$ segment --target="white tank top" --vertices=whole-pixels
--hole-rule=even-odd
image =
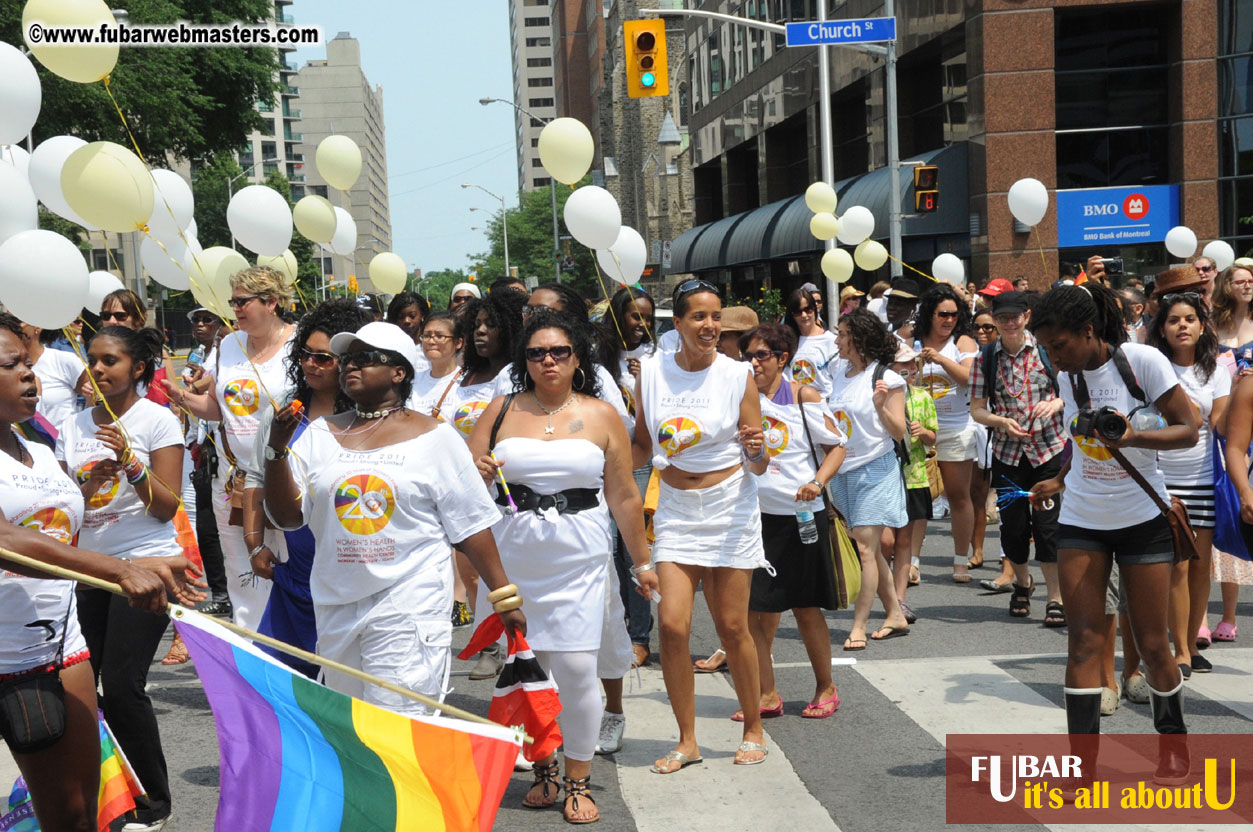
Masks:
[[[930,390],[937,414],[938,432],[941,436],[957,433],[974,425],[970,412],[970,393],[968,385],[958,384],[939,363],[931,362],[923,365],[920,385]],[[960,353],[954,338],[950,338],[939,353],[959,364],[978,353]]]
[[[641,364],[641,404],[654,445],[653,466],[661,470],[673,464],[686,472],[703,473],[729,468],[741,461],[741,446],[736,440],[739,424],[740,407],[751,372],[749,365],[718,354],[710,367],[697,372],[688,372],[678,367],[674,354],[662,354]]]

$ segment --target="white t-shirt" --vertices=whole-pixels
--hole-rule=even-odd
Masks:
[[[658,339],[658,351],[662,353],[667,353],[672,354],[680,351],[681,347],[681,337],[675,328],[661,334]]]
[[[829,331],[825,331],[819,336],[803,336],[799,338],[795,356],[794,355],[785,378],[797,381],[804,385],[813,385],[823,400],[829,396],[831,389],[830,366],[838,357],[835,335]]]
[[[5,635],[0,640],[0,673],[13,673],[47,664],[56,657],[62,636],[61,628],[71,604],[75,585],[73,581],[30,578],[0,570],[0,617]],[[60,467],[50,448],[37,444],[18,439],[34,461],[29,469],[5,453],[0,453],[0,509],[8,522],[40,531],[61,542],[70,544],[82,521],[84,502],[79,488]]]
[[[1066,493],[1059,514],[1059,523],[1100,530],[1119,529],[1148,521],[1161,514],[1156,505],[1096,438],[1074,437],[1075,447],[1071,467],[1065,479]],[[1180,383],[1168,360],[1157,348],[1136,344],[1124,344],[1121,348],[1128,359],[1135,376],[1151,404]],[[1093,410],[1109,405],[1125,415],[1144,403],[1134,398],[1122,380],[1112,358],[1096,370],[1083,371]],[[1122,453],[1131,465],[1141,473],[1164,501],[1169,502],[1163,475],[1158,465],[1156,451],[1139,448],[1123,448]],[[1065,405],[1063,419],[1068,431],[1079,409],[1068,373],[1059,373],[1058,382]]]
[[[603,365],[595,364],[595,370],[600,388],[599,399],[613,406],[626,427],[629,435],[633,434],[635,419],[628,412],[626,404],[621,392],[609,371]],[[511,363],[506,365],[494,380],[493,398],[501,396],[505,396],[514,391],[514,385],[511,373],[513,365]]]
[[[833,389],[828,401],[835,425],[847,438],[845,460],[840,469],[841,473],[859,468],[888,452],[892,452],[892,438],[887,432],[873,403],[874,382],[873,375],[878,362],[872,362],[855,376],[847,377],[848,360],[841,359],[832,365]],[[898,374],[888,368],[882,376],[890,389],[903,388],[906,381]]]
[[[85,370],[82,360],[75,354],[49,348],[45,348],[39,359],[35,362],[33,369],[40,382],[41,394],[37,409],[53,426],[58,426],[75,413],[77,394],[76,385]]]
[[[1197,365],[1185,367],[1171,363],[1172,367],[1190,400],[1199,409],[1201,420],[1197,444],[1191,448],[1158,452],[1159,465],[1168,484],[1177,486],[1198,485],[1210,485],[1213,481],[1212,433],[1210,424],[1214,401],[1231,394],[1231,376],[1220,365],[1206,382],[1200,381]]]
[[[468,386],[458,383],[448,395],[442,408],[442,419],[451,423],[461,437],[467,441],[483,412],[495,396],[496,378],[491,381]]]
[[[458,368],[446,376],[436,378],[432,376],[429,368],[417,373],[414,378],[412,392],[405,407],[427,415],[433,415],[434,408],[438,404],[440,408],[440,414],[437,418],[441,421],[449,421],[452,413],[455,409],[456,389],[460,376]]]
[[[79,543],[82,547],[105,554],[137,558],[162,556],[171,557],[183,554],[172,522],[158,520],[151,515],[133,486],[120,475],[110,479],[88,500]],[[183,437],[179,420],[169,410],[146,399],[140,399],[119,418],[126,434],[130,437],[133,452],[146,465],[150,465],[153,451],[172,446],[183,448]],[[96,438],[97,427],[92,420],[93,408],[81,412],[60,425],[55,458],[64,462],[78,483],[86,482],[92,468],[99,460],[115,460],[114,453]],[[150,472],[149,479],[154,489],[165,487]],[[180,490],[180,482],[169,485]]]
[[[302,495],[302,517],[315,536],[317,546],[309,583],[314,604],[350,604],[403,582],[412,587],[411,609],[418,615],[446,617],[452,601],[452,546],[500,521],[500,510],[490,497],[468,449],[451,426],[443,424],[418,437],[378,450],[356,451],[343,448],[329,430],[325,420],[319,418],[295,442],[288,462]]]
[[[689,372],[679,367],[673,354],[664,353],[656,358],[641,363],[640,386],[643,399],[641,404],[654,445],[653,467],[663,469],[672,464],[687,472],[702,473],[726,469],[741,461],[741,446],[736,439],[739,428],[740,405],[746,392],[751,370],[748,364],[717,354],[712,365],[698,372]]]
[[[939,362],[929,362],[923,365],[919,384],[931,392],[936,410],[938,426],[938,435],[941,439],[960,432],[974,425],[970,411],[970,386],[957,383]],[[959,364],[978,355],[978,351],[964,353],[959,350],[955,339],[950,338],[939,353]]]
[[[763,431],[769,463],[766,473],[757,479],[759,505],[762,514],[789,515],[805,505],[817,515],[821,514],[823,503],[821,496],[806,504],[795,502],[795,496],[800,487],[813,480],[817,470],[810,450],[809,437],[817,444],[817,458],[821,461],[825,454],[821,445],[843,445],[846,439],[828,425],[829,413],[822,402],[796,403],[785,405],[777,404],[764,395],[760,395]],[[805,407],[805,421],[802,420],[801,407]],[[808,437],[805,431],[806,420],[809,427]]]
[[[263,363],[248,360],[246,350],[248,335],[241,331],[230,332],[223,337],[218,347],[205,360],[206,371],[214,375],[216,396],[223,416],[222,425],[227,435],[231,451],[243,468],[252,468],[257,463],[252,459],[255,436],[259,426],[260,411],[264,403],[286,401],[288,392],[287,367],[291,341],[295,334],[295,329],[269,360]]]
[[[650,343],[643,343],[633,350],[624,350],[620,359],[619,380],[617,384],[618,389],[622,396],[626,411],[631,420],[628,426],[628,434],[633,435],[636,412],[637,408],[635,398],[636,377],[629,371],[628,360],[633,359],[641,363],[661,353]]]

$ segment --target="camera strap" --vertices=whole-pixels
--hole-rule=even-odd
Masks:
[[[1114,362],[1120,376],[1133,398],[1147,405],[1149,402],[1146,394],[1138,382],[1128,359],[1119,345],[1113,348],[1111,358]],[[1091,409],[1091,400],[1084,375],[1081,371],[1079,374],[1069,373],[1070,380],[1075,393],[1077,406],[1081,409]]]

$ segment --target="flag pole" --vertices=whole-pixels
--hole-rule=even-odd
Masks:
[[[468,711],[441,703],[436,700],[365,672],[301,649],[289,644],[227,621],[215,619],[214,623],[238,635],[286,654],[374,685],[443,713],[466,721],[497,727],[508,727]],[[0,558],[62,579],[71,580],[125,597],[127,593],[117,584],[69,569],[40,561],[0,547]],[[166,613],[177,620],[194,611],[172,603],[167,605]],[[519,731],[525,743],[533,743],[533,738]]]

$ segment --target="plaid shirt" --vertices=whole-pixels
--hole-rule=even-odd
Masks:
[[[1027,332],[1025,345],[1017,355],[1010,356],[998,341],[995,346],[996,370],[999,380],[993,379],[994,393],[990,396],[985,383],[982,351],[976,356],[970,379],[971,397],[987,399],[989,411],[1014,419],[1031,433],[1029,440],[1018,439],[999,429],[992,430],[992,446],[994,457],[1009,465],[1016,465],[1024,454],[1033,465],[1039,466],[1062,451],[1067,440],[1061,411],[1043,422],[1031,420],[1030,414],[1037,403],[1056,399],[1051,380],[1039,355],[1036,340]],[[1017,397],[1009,395],[1008,390],[1019,390],[1023,392]]]

